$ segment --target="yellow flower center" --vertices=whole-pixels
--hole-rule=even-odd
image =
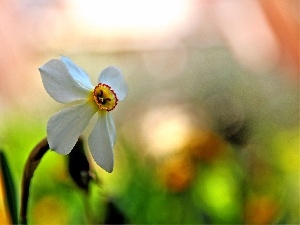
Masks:
[[[111,88],[110,86],[105,84],[100,83],[95,87],[94,92],[94,100],[100,109],[108,111],[110,111],[114,109],[118,102],[118,101],[117,97],[115,93]]]

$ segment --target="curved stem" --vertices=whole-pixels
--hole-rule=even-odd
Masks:
[[[21,193],[20,217],[20,224],[27,224],[27,212],[29,196],[29,192],[31,180],[33,176],[33,174],[35,170],[39,164],[43,156],[49,149],[49,145],[47,141],[47,138],[44,138],[35,146],[29,155],[24,168],[22,180]]]

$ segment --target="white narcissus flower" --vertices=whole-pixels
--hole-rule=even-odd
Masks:
[[[93,115],[97,112],[98,116],[97,122],[88,139],[88,144],[92,155],[96,163],[108,172],[112,172],[114,164],[113,148],[116,138],[116,132],[113,120],[110,111],[114,109],[119,100],[123,100],[127,96],[128,88],[123,76],[121,70],[116,67],[112,66],[105,68],[100,74],[98,80],[98,84],[95,88],[92,84],[88,76],[82,69],[77,66],[67,57],[63,57],[59,60],[55,59],[51,60],[39,68],[43,84],[46,90],[51,97],[58,102],[63,103],[67,103],[82,100],[82,103],[64,109],[55,114],[49,119],[47,127],[47,138],[50,148],[56,152],[64,155],[69,154],[75,145],[79,137],[86,127]]]

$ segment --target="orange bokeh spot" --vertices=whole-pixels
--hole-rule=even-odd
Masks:
[[[186,147],[186,150],[194,159],[208,162],[213,160],[217,158],[221,155],[222,151],[224,151],[225,143],[222,139],[221,137],[214,133],[210,132],[199,132],[191,137],[190,141]]]
[[[160,176],[165,186],[169,191],[177,193],[183,191],[189,187],[193,180],[195,174],[195,170],[194,166],[189,158],[183,155],[177,155],[179,156],[174,156],[166,160],[160,165],[159,166],[159,170]]]
[[[244,219],[246,224],[272,224],[275,218],[278,213],[278,205],[275,201],[270,198],[266,197],[256,197],[251,199],[246,203],[244,213]]]

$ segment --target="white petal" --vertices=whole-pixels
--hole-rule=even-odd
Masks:
[[[50,96],[58,102],[65,103],[74,101],[87,98],[90,93],[93,89],[85,86],[73,78],[68,69],[66,65],[61,61],[56,59],[52,59],[41,67],[39,69],[42,79],[43,84],[46,90]]]
[[[76,143],[80,135],[86,127],[90,120],[93,115],[98,110],[94,106],[89,103],[77,105],[62,110],[57,113],[50,118],[48,122],[47,131],[47,137],[50,149],[51,149],[61,154],[68,154],[72,150]]]
[[[112,172],[114,164],[113,145],[110,133],[109,132],[109,123],[108,113],[106,112],[100,112],[98,118],[97,123],[94,128],[89,137],[88,142],[92,157],[94,158],[95,162],[105,170],[108,172]]]
[[[89,89],[94,89],[94,87],[91,83],[90,79],[86,72],[79,67],[72,61],[68,58],[63,56],[60,60],[66,65],[68,70],[71,75],[76,81]]]
[[[110,137],[111,142],[114,146],[116,139],[116,130],[115,125],[113,120],[112,115],[111,113],[108,113],[108,126]]]
[[[104,69],[99,76],[98,81],[99,83],[103,83],[109,85],[116,94],[118,99],[121,100],[125,99],[125,96],[126,98],[128,92],[128,88],[126,82],[122,73],[120,69],[116,67],[112,66],[111,66]]]

